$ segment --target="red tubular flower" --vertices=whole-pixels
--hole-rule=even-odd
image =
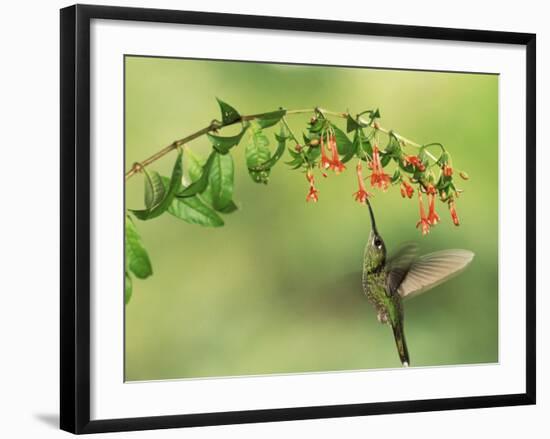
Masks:
[[[366,204],[366,202],[367,198],[371,196],[366,190],[364,184],[362,172],[362,166],[360,160],[357,164],[356,169],[358,179],[358,183],[359,189],[356,193],[353,194],[355,198],[355,200],[361,203]]]
[[[456,210],[455,205],[455,201],[452,199],[451,199],[448,204],[449,204],[449,207],[452,219],[455,226],[459,226],[460,223],[459,220]]]
[[[314,183],[314,177],[310,170],[308,170],[306,174],[306,179],[308,180],[309,184],[309,191],[307,196],[306,197],[306,202],[312,201],[317,203],[318,199],[318,190],[315,188]]]
[[[406,181],[402,180],[400,187],[400,189],[401,195],[404,199],[405,197],[412,198],[414,191],[413,187],[408,183]]]
[[[414,156],[410,155],[408,156],[404,156],[404,160],[405,164],[410,164],[416,168],[421,172],[424,172],[426,168],[418,156]]]
[[[419,205],[420,219],[417,223],[416,225],[417,229],[420,226],[423,235],[424,235],[428,234],[430,229],[430,225],[426,216],[423,203],[422,194],[420,190],[418,190]]]
[[[336,174],[338,174],[344,170],[345,166],[340,160],[337,148],[336,138],[334,134],[329,137],[329,144],[330,148],[332,151],[332,160],[330,166],[330,168],[336,172]]]
[[[322,135],[320,139],[321,149],[321,158],[320,165],[321,169],[326,170],[327,168],[328,170],[331,165],[331,160],[327,157],[325,149],[324,140]]]
[[[453,167],[446,164],[442,166],[442,171],[443,175],[447,177],[451,177],[453,174]]]
[[[391,180],[390,176],[384,172],[381,162],[378,147],[375,145],[373,148],[373,157],[371,161],[368,166],[372,169],[371,180],[371,186],[376,187],[384,191],[386,191],[390,184]]]
[[[440,221],[440,217],[439,216],[435,211],[435,203],[437,191],[435,189],[432,185],[430,185],[427,190],[428,197],[429,203],[429,210],[427,220],[430,225],[435,225]]]
[[[372,170],[380,170],[381,166],[380,155],[379,150],[377,145],[375,145],[374,144],[373,149]]]

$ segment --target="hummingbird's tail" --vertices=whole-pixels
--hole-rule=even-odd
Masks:
[[[404,367],[408,367],[410,364],[409,355],[404,335],[403,327],[402,323],[397,323],[399,324],[392,325],[396,345],[400,359]]]

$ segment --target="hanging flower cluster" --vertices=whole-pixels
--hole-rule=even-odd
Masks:
[[[333,170],[337,175],[346,169],[345,165],[341,162],[337,148],[336,137],[333,130],[330,127],[320,138],[321,152],[321,156],[320,167],[323,171],[323,176],[327,178],[326,170]],[[325,148],[326,144],[330,151],[331,157],[330,159]]]
[[[368,162],[368,166],[372,172],[370,178],[371,182],[371,186],[379,189],[383,191],[387,190],[391,182],[390,176],[384,172],[384,169],[381,163],[380,157],[380,153],[377,145],[375,144],[373,147],[372,159]]]
[[[357,173],[359,190],[355,193],[354,194],[355,200],[361,203],[366,204],[367,199],[371,196],[366,190],[362,173],[362,168],[361,161],[358,161],[356,167],[356,171]]]
[[[400,195],[406,199],[412,199],[416,190],[418,194],[419,212],[420,217],[416,225],[423,235],[429,234],[431,228],[440,223],[441,219],[436,209],[437,200],[448,205],[452,222],[457,226],[460,224],[456,208],[456,200],[462,191],[455,186],[453,176],[455,175],[450,154],[440,143],[417,145],[403,138],[392,131],[383,130],[377,120],[380,116],[379,111],[366,111],[353,118],[347,113],[339,114],[347,120],[347,133],[340,129],[329,120],[324,112],[319,109],[308,125],[308,133],[304,135],[304,146],[297,144],[292,154],[293,159],[289,164],[296,168],[304,167],[309,185],[309,191],[305,200],[316,202],[320,199],[314,183],[314,170],[318,168],[322,176],[327,177],[331,171],[336,175],[346,171],[345,163],[353,158],[357,159],[356,169],[358,190],[352,194],[356,201],[364,204],[373,194],[367,191],[366,182],[369,180],[371,188],[385,192],[393,185],[399,185]],[[385,148],[379,147],[381,138],[387,138],[388,142]],[[464,180],[468,179],[467,173],[461,171],[457,174]],[[367,121],[362,118],[365,113],[370,117]],[[393,176],[388,170],[389,166],[393,167]],[[347,136],[353,131],[353,141]],[[366,165],[366,172],[363,171],[363,161]]]

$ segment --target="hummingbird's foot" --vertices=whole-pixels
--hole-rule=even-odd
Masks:
[[[385,312],[379,311],[377,315],[378,322],[383,324],[387,323],[387,315]]]

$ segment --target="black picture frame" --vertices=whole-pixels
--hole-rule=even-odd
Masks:
[[[119,7],[77,5],[61,9],[60,31],[61,137],[61,219],[60,364],[60,427],[73,434],[263,422],[410,412],[416,412],[536,404],[536,323],[535,318],[536,294],[535,275],[536,241],[535,212],[536,188],[535,161],[536,147],[536,34],[321,20]],[[503,395],[292,408],[143,417],[123,419],[90,420],[90,144],[90,23],[91,19],[121,20],[315,32],[409,38],[522,45],[526,47],[526,145],[528,153],[526,191],[526,359],[525,393]]]

